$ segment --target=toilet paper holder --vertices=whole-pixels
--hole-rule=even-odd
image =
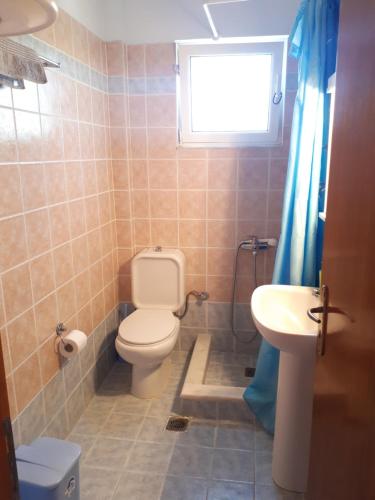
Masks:
[[[57,335],[62,343],[65,344],[64,339],[62,334],[67,330],[65,326],[61,321],[60,323],[58,323],[55,330]]]

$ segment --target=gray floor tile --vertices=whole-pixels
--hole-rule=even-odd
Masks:
[[[189,361],[191,357],[191,355],[190,351],[186,350],[183,350],[179,351],[173,351],[171,355],[171,360],[174,366],[175,365],[186,365]]]
[[[115,413],[123,413],[141,415],[145,415],[150,407],[151,400],[137,398],[130,394],[120,396],[117,398],[113,409]]]
[[[113,408],[115,404],[117,396],[113,396],[107,395],[109,396],[94,396],[90,402],[87,407],[87,410],[94,411],[98,411],[104,414],[105,413],[109,413]]]
[[[163,398],[152,400],[148,411],[147,416],[159,417],[163,417],[179,413],[181,405],[180,399],[176,397],[166,396],[161,397]]]
[[[212,447],[214,444],[215,432],[216,426],[216,422],[211,423],[210,421],[196,421],[192,420],[189,424],[187,431],[183,432],[177,433],[177,444],[182,445],[197,446]]]
[[[102,467],[114,469],[122,469],[125,464],[133,445],[133,441],[102,437],[98,437],[94,444],[89,451],[85,460],[85,465],[96,467]]]
[[[135,440],[140,430],[143,420],[143,416],[122,414],[118,414],[112,413],[108,418],[105,423],[101,429],[100,433],[105,436],[118,438]]]
[[[101,469],[82,466],[80,470],[80,481],[81,491],[80,500],[109,500],[111,499],[120,475],[120,471]]]
[[[232,352],[224,352],[223,355],[223,364],[226,365],[226,364],[233,365],[238,367],[242,367],[242,372],[245,367],[249,367],[252,366],[253,361],[251,356],[248,354],[244,354]]]
[[[174,475],[207,478],[210,476],[212,457],[212,449],[199,447],[185,446],[180,446],[176,445],[173,453],[168,471],[169,474]]]
[[[250,483],[241,483],[222,481],[214,481],[216,482],[211,482],[209,486],[207,500],[254,500],[254,485]]]
[[[112,500],[158,500],[162,489],[163,488],[165,476],[161,475],[143,473],[125,472],[121,477]]]
[[[207,496],[207,484],[205,480],[194,479],[190,478],[175,477],[167,476],[164,485],[161,496],[161,500],[206,500]]]
[[[235,450],[214,449],[214,455],[212,473],[212,479],[237,481],[254,482],[254,454],[251,452]]]
[[[244,401],[234,402],[230,403],[226,402],[222,402],[218,403],[218,418],[221,420],[226,420],[232,422],[241,422],[254,423],[254,416],[250,409]]]
[[[123,500],[253,500],[255,461],[254,448],[256,452],[256,471],[258,483],[255,500],[302,500],[301,496],[282,490],[273,485],[270,472],[272,440],[255,422],[254,417],[245,404],[198,402],[182,402],[178,396],[189,359],[190,353],[183,351],[174,351],[172,355],[172,371],[165,393],[160,399],[150,400],[137,399],[130,394],[131,366],[117,362],[93,398],[68,439],[81,445],[82,449],[81,470],[81,500],[102,500],[108,499]],[[223,373],[227,381],[234,382],[242,377],[243,366],[249,366],[248,355],[213,351],[210,356],[211,384]],[[168,416],[177,414],[192,416],[188,431],[183,433],[164,431]]]
[[[172,452],[172,446],[168,444],[156,443],[150,443],[136,442],[134,445],[129,457],[127,468],[129,470],[136,471],[160,473],[166,473],[168,468]]]
[[[137,441],[142,441],[164,443],[169,443],[171,444],[175,442],[177,437],[178,433],[165,430],[166,425],[168,418],[166,417],[159,418],[155,417],[146,417],[143,422],[140,432],[138,436]]]
[[[72,430],[73,435],[74,434],[95,435],[99,433],[109,415],[100,411],[86,410],[80,418]]]
[[[232,386],[247,387],[249,384],[249,378],[244,376],[244,368],[240,366],[228,365],[223,365],[221,377],[222,383],[224,385]]]
[[[257,452],[255,455],[255,479],[257,484],[269,485],[273,485],[272,474],[272,453],[266,452]]]
[[[104,395],[109,394],[128,394],[131,386],[131,377],[130,373],[126,370],[119,370],[112,370],[107,377],[106,377],[98,391],[98,394]]]
[[[71,433],[67,438],[67,440],[77,444],[81,447],[81,452],[80,463],[82,464],[84,461],[87,455],[94,443],[96,438],[96,436],[90,436],[78,434],[75,434]]]
[[[216,420],[217,416],[217,403],[212,401],[182,400],[181,410],[182,414],[193,417],[199,419],[205,419]]]
[[[209,359],[209,363],[208,368],[209,368],[211,364],[219,364],[223,366],[225,353],[221,351],[218,351],[210,350]]]
[[[280,488],[275,485],[276,484],[270,485],[261,485],[255,484],[255,500],[303,500],[304,497],[303,494],[291,492]]]
[[[273,448],[273,437],[257,424],[257,426],[255,434],[255,445],[256,451],[267,452],[272,452]]]
[[[223,368],[221,364],[217,363],[210,363],[208,366],[206,373],[205,380],[205,384],[220,385],[221,385],[222,376]]]
[[[183,385],[183,383],[181,379],[175,378],[177,379],[170,378],[167,385],[164,390],[163,393],[166,397],[174,397],[179,396],[180,393]]]
[[[238,423],[240,424],[228,424],[219,426],[217,432],[216,442],[215,446],[218,448],[241,449],[246,450],[250,450],[254,449],[254,426],[250,424],[249,425]]]

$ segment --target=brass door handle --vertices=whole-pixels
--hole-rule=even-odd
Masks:
[[[328,317],[329,313],[332,313],[344,315],[348,320],[352,322],[354,321],[346,312],[339,308],[333,306],[329,306],[329,290],[327,285],[323,285],[321,290],[322,304],[323,305],[311,308],[307,312],[308,317],[315,322],[321,325],[319,334],[320,344],[319,354],[322,356],[325,354],[326,348],[327,327],[328,323]],[[316,314],[322,314],[321,318],[317,317]]]
[[[325,310],[324,306],[317,306],[319,307],[314,307],[309,309],[307,312],[308,317],[315,322],[321,325],[322,321],[322,320],[315,315],[317,314],[326,312],[326,314],[333,313],[346,315],[345,314],[341,309],[332,306],[328,306]]]

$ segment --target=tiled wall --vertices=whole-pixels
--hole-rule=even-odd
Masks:
[[[48,85],[29,85],[22,91],[0,90],[0,181],[2,192],[0,203],[0,324],[11,409],[17,442],[26,441],[43,431],[62,436],[72,427],[114,359],[113,335],[117,324],[116,304],[131,302],[129,258],[144,246],[159,245],[181,248],[187,257],[187,289],[208,290],[210,302],[201,306],[193,304],[183,323],[177,349],[190,349],[197,333],[208,330],[214,334],[214,350],[255,349],[235,342],[229,332],[230,297],[235,253],[238,242],[251,235],[278,237],[284,179],[288,150],[292,100],[294,96],[295,66],[289,73],[284,145],[276,148],[224,149],[176,149],[176,126],[174,58],[173,45],[126,46],[117,42],[105,44],[62,11],[56,24],[36,37],[23,37],[21,41],[46,56],[63,62],[61,71],[48,71]],[[55,325],[62,320],[69,329],[77,327],[89,334],[88,347],[72,363],[62,363],[55,351]],[[243,252],[240,257],[237,328],[252,331],[248,303],[253,285],[251,255]],[[270,251],[258,257],[258,283],[269,282],[272,272],[274,253]]]
[[[21,440],[25,441],[33,434],[30,429],[41,431],[51,423],[56,412],[60,412],[58,422],[62,432],[73,425],[90,397],[90,390],[105,373],[113,357],[113,349],[108,348],[107,336],[115,329],[117,320],[116,307],[118,302],[116,238],[108,106],[106,55],[105,44],[62,11],[54,27],[31,37],[23,37],[22,41],[62,64],[62,70],[47,70],[48,83],[44,85],[26,84],[26,90],[0,89],[0,230],[1,238],[0,261],[0,325],[12,419],[20,424]],[[64,363],[55,352],[55,326],[62,320],[68,329],[79,328],[89,335],[88,347],[70,363]]]
[[[228,332],[235,254],[239,242],[253,235],[279,238],[284,181],[287,164],[292,107],[296,86],[296,66],[292,60],[288,65],[288,73],[283,146],[271,148],[219,149],[176,149],[176,90],[174,70],[175,57],[173,44],[124,46],[114,42],[109,53],[109,87],[110,119],[114,161],[114,180],[120,273],[119,297],[122,302],[130,302],[129,256],[145,246],[158,245],[180,248],[187,257],[186,289],[207,290],[210,296],[209,305],[195,307],[184,323],[189,328],[217,328]],[[248,305],[254,285],[254,260],[250,253],[241,251],[239,257],[237,302]],[[274,249],[257,255],[257,285],[271,281],[274,262]],[[248,309],[239,305],[237,326],[241,329],[253,330]],[[229,348],[234,343],[228,338],[224,344]]]

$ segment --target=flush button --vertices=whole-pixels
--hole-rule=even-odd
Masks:
[[[155,248],[154,246],[154,251],[157,252],[162,252],[162,247],[160,246],[156,246]]]

